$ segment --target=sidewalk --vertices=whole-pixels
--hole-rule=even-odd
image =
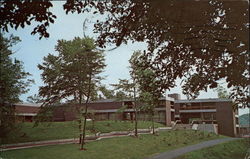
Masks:
[[[238,140],[240,138],[224,138],[222,139],[218,139],[207,141],[197,144],[188,146],[181,148],[176,149],[171,151],[168,151],[163,153],[157,154],[159,155],[152,156],[146,159],[173,159],[186,153],[197,150],[204,148],[205,148],[219,144],[225,142],[234,140]]]
[[[23,143],[9,144],[1,145],[0,149],[1,151],[5,151],[19,149],[29,148],[33,147],[46,146],[52,145],[65,144],[78,143],[79,140],[77,139],[60,139],[58,140],[48,140],[44,141],[28,142]]]

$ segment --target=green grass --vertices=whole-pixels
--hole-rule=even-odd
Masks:
[[[11,134],[10,133],[8,138],[3,141],[3,143],[14,143],[25,142],[36,141],[49,140],[58,139],[77,138],[79,135],[78,123],[76,121],[72,121],[70,122],[58,122],[46,123],[42,123],[37,127],[33,127],[34,123],[19,123],[19,125],[17,125],[21,128],[17,131],[13,131]],[[133,123],[129,121],[97,121],[99,122],[95,122],[94,129],[95,131],[93,132],[92,126],[92,122],[87,122],[87,134],[95,133],[96,132],[100,132],[102,133],[114,131],[122,131],[133,130],[134,128],[134,123]],[[145,121],[140,121],[138,124],[138,128],[148,128],[151,126],[151,122]],[[163,127],[164,125],[158,123],[154,123],[156,127]]]
[[[247,152],[247,148],[249,147],[249,144],[246,139],[241,139],[243,140],[232,141],[224,143],[218,145],[203,149],[188,153],[184,155],[177,158],[178,159],[243,159],[245,156]]]
[[[58,145],[54,146],[40,147],[18,150],[14,150],[2,152],[1,153],[2,158],[13,159],[61,159],[65,158],[74,159],[134,159],[141,159],[162,152],[185,146],[207,140],[209,140],[221,137],[207,132],[204,136],[202,132],[189,130],[177,130],[175,131],[161,132],[158,136],[152,135],[142,135],[138,138],[130,137],[119,137],[101,140],[88,143],[85,145],[86,151],[79,151],[79,144]]]

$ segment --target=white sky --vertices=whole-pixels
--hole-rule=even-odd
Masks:
[[[37,67],[38,64],[42,63],[43,57],[48,55],[48,53],[55,53],[54,48],[56,44],[57,40],[62,39],[70,40],[77,36],[83,37],[83,21],[87,18],[93,22],[97,19],[103,18],[99,16],[95,16],[88,14],[72,14],[66,15],[62,7],[62,2],[53,2],[54,6],[52,11],[57,17],[54,24],[52,24],[48,30],[50,34],[50,38],[39,40],[39,35],[30,35],[31,32],[36,25],[26,26],[24,29],[20,28],[17,30],[12,29],[9,33],[20,37],[22,41],[12,48],[15,52],[14,57],[24,62],[24,67],[25,71],[30,72],[33,76],[31,77],[35,80],[35,84],[31,86],[29,92],[21,96],[21,98],[24,102],[28,96],[38,94],[39,85],[40,86],[43,84],[40,76],[41,72]],[[128,69],[129,63],[128,61],[133,52],[137,50],[142,50],[146,49],[146,43],[129,43],[129,44],[120,46],[120,47],[112,51],[106,51],[106,62],[107,66],[105,70],[102,75],[107,77],[102,83],[107,85],[117,83],[119,79],[129,78],[129,74]],[[217,98],[217,93],[212,90],[208,90],[208,92],[201,92],[199,98]],[[177,81],[177,87],[165,93],[179,93],[184,100],[186,98],[182,93],[180,85],[180,81]],[[89,22],[85,34],[95,38],[97,35],[92,34],[93,23]],[[247,109],[243,110],[240,110],[240,114],[248,113]]]

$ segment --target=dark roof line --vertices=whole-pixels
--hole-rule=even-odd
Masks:
[[[181,100],[176,100],[175,103],[191,103],[206,102],[232,102],[232,99],[217,98],[209,98],[205,99],[195,99],[187,100],[189,99]]]

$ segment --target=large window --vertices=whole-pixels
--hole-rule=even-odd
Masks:
[[[155,113],[154,117],[155,121],[161,122],[165,122],[165,111],[159,111]]]
[[[204,120],[216,120],[216,114],[214,113],[203,113]]]

